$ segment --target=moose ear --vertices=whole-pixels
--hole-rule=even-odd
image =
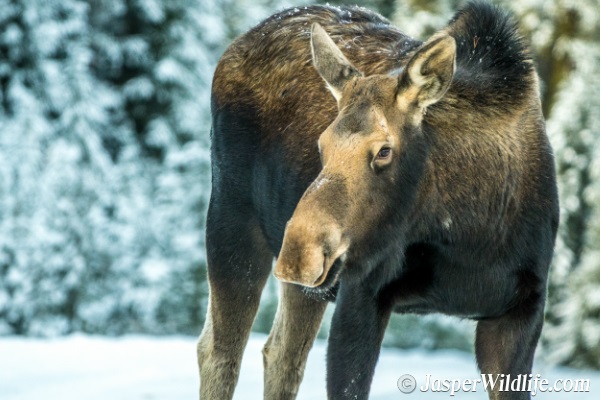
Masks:
[[[448,89],[452,80],[455,69],[456,41],[452,37],[446,34],[439,34],[434,36],[428,41],[412,56],[400,77],[399,87],[402,92],[398,94],[406,97],[406,100],[416,105],[424,111],[426,107],[435,103],[441,99]]]
[[[311,45],[313,64],[320,75],[326,82],[330,90],[339,103],[344,85],[354,77],[361,76],[361,74],[347,59],[324,29],[318,23],[312,24],[311,35]]]

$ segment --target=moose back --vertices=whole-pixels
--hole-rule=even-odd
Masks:
[[[558,204],[553,159],[541,111],[538,80],[532,57],[508,14],[486,3],[470,3],[453,17],[447,26],[424,42],[407,37],[382,17],[363,8],[314,6],[286,10],[267,19],[239,38],[224,53],[215,72],[212,93],[212,190],[206,230],[210,303],[198,350],[202,399],[231,399],[238,377],[241,359],[266,279],[276,258],[274,274],[281,281],[280,300],[272,331],[263,350],[266,399],[294,399],[297,393],[306,361],[328,301],[337,302],[329,336],[327,360],[327,390],[329,399],[367,399],[388,318],[392,312],[439,313],[477,320],[475,351],[479,369],[485,374],[529,374],[543,321],[547,277],[558,223]],[[528,399],[529,392],[503,392],[489,391],[490,399]]]

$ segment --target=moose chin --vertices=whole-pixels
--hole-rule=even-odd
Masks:
[[[423,42],[407,36],[379,15],[359,7],[310,6],[287,10],[270,17],[234,41],[221,58],[214,75],[212,91],[212,188],[206,231],[210,301],[198,348],[201,399],[231,399],[237,382],[241,360],[266,279],[273,272],[281,284],[279,304],[272,330],[263,350],[265,372],[264,399],[294,399],[302,380],[304,367],[328,301],[336,301],[328,342],[327,359],[327,391],[329,399],[367,399],[386,326],[392,312],[438,313],[477,320],[475,350],[478,367],[483,374],[529,375],[543,322],[547,280],[554,247],[559,213],[554,163],[541,109],[538,79],[532,58],[510,15],[494,6],[474,1],[455,14],[448,25]],[[495,390],[488,393],[490,399],[530,399],[530,392]]]

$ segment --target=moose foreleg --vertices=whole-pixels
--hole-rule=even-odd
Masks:
[[[296,398],[299,386],[302,380],[307,358],[316,336],[328,301],[312,299],[303,294],[299,286],[287,283],[281,283],[281,291],[278,308],[273,327],[263,350],[263,357],[265,373],[264,384],[264,400],[291,400]]]
[[[268,250],[257,223],[250,217],[236,213],[236,207],[231,207],[226,214],[212,203],[209,209],[207,224],[207,241],[208,273],[210,288],[209,308],[203,330],[198,343],[197,351],[200,374],[200,400],[231,400],[238,378],[242,357],[258,307],[262,290],[270,271],[273,257]]]
[[[327,385],[328,399],[333,400],[341,399],[364,400],[368,399],[370,387],[384,334],[391,312],[391,307],[382,305],[372,293],[361,284],[350,285],[343,282],[339,291],[329,337],[327,359]]]

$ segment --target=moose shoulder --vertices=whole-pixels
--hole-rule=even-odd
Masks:
[[[446,27],[423,43],[407,37],[380,16],[362,8],[317,6],[292,9],[272,16],[236,40],[224,54],[215,72],[212,96],[212,191],[207,220],[207,246],[210,306],[198,347],[202,399],[228,399],[233,395],[242,356],[263,287],[276,256],[275,275],[281,282],[281,298],[273,327],[264,350],[265,399],[294,399],[301,382],[306,358],[320,324],[327,300],[337,300],[328,343],[327,386],[329,399],[367,399],[384,332],[391,312],[441,313],[477,319],[476,356],[479,368],[485,374],[529,374],[543,319],[546,284],[558,222],[558,201],[552,152],[546,135],[540,103],[538,80],[531,57],[510,16],[495,7],[475,1],[456,14]],[[490,399],[528,399],[530,393],[489,391]]]

